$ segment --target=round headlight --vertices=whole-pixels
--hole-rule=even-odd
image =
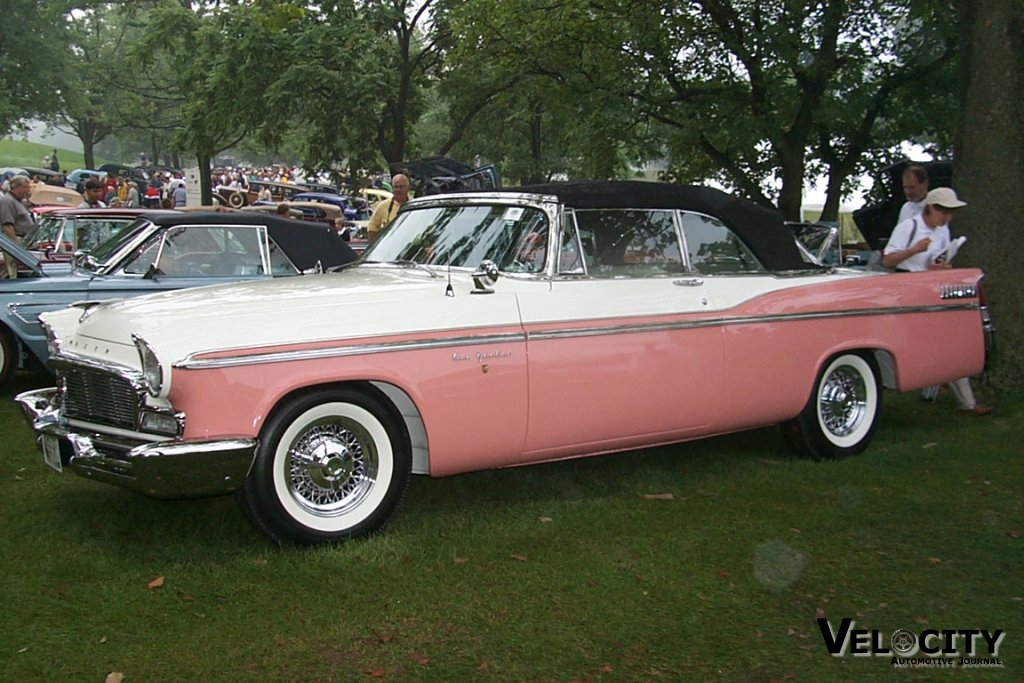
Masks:
[[[137,335],[132,335],[132,339],[135,344],[140,356],[143,383],[148,392],[154,396],[159,396],[162,388],[163,380],[163,373],[161,365],[155,353],[146,341]]]

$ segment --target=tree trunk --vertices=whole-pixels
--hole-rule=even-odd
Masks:
[[[803,192],[805,163],[802,156],[798,157],[785,158],[780,154],[781,175],[782,181],[778,203],[778,208],[785,220],[796,221],[800,220]]]
[[[211,164],[212,154],[197,152],[197,162],[199,171],[201,198],[201,204],[205,206],[213,205],[211,173]]]
[[[956,265],[982,267],[986,270],[985,292],[998,332],[998,356],[986,377],[992,385],[1006,390],[1024,388],[1024,350],[1019,341],[1024,338],[1024,298],[1020,288],[1021,248],[1020,226],[1024,220],[1024,110],[1019,96],[1024,85],[1024,3],[1001,0],[959,0],[962,46],[960,81],[961,116],[954,170],[955,187],[969,205],[952,225],[953,232],[967,234],[969,239]]]
[[[90,169],[95,169],[94,145],[91,139],[86,136],[80,138],[82,143],[85,168]]]

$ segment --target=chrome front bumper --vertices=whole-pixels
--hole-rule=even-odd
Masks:
[[[23,393],[15,397],[32,429],[37,435],[42,449],[42,438],[53,437],[59,441],[62,464],[77,474],[157,498],[184,498],[225,494],[240,488],[251,467],[258,444],[257,439],[245,438],[204,441],[187,441],[173,440],[150,442],[87,430],[66,424],[61,418],[56,399],[57,388],[47,388]]]

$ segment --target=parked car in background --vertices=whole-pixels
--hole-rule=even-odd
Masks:
[[[29,202],[34,209],[51,207],[62,208],[76,207],[84,201],[84,195],[70,188],[38,183],[33,183]]]
[[[132,179],[138,183],[141,189],[149,181],[150,175],[147,170],[140,167],[136,167],[123,164],[108,163],[100,166],[98,170],[102,171],[110,175]]]
[[[393,192],[379,188],[370,187],[360,189],[358,193],[367,203],[371,211],[379,202],[389,199],[393,196]]]
[[[880,201],[861,208],[853,213],[854,222],[864,237],[870,250],[879,250],[883,249],[896,224],[900,210],[906,199],[902,187],[902,174],[911,162],[901,162],[885,168],[876,180],[875,196],[880,197]],[[934,161],[922,163],[929,176],[929,188],[950,187],[952,183],[952,163],[948,161]]]
[[[240,208],[259,201],[263,190],[268,189],[271,196],[270,201],[276,202],[289,201],[297,194],[305,192],[305,188],[297,184],[272,182],[257,180],[250,180],[247,187],[234,187],[221,185],[214,188],[214,199],[224,205],[233,208]]]
[[[101,179],[105,177],[106,173],[98,170],[84,169],[75,169],[66,175],[64,186],[80,193],[84,191],[85,183],[91,178],[96,178]]]
[[[312,182],[295,183],[305,189],[303,191],[325,194],[329,194],[336,195],[341,193],[336,186],[322,183]]]
[[[16,280],[0,280],[0,384],[6,381],[13,369],[46,362],[49,354],[46,339],[38,319],[41,313],[62,308],[76,301],[97,301],[240,280],[250,281],[296,275],[347,263],[355,258],[355,254],[329,227],[260,214],[148,212],[88,253],[72,261],[71,272],[50,275],[32,254],[0,234],[0,249],[15,256],[28,270]]]
[[[334,194],[314,192],[302,192],[292,196],[289,202],[307,201],[333,205],[341,209],[347,219],[358,220],[361,212],[367,214],[366,221],[369,217],[369,211],[368,206],[362,198]]]
[[[440,193],[473,190],[499,189],[501,185],[495,166],[491,164],[475,168],[459,161],[440,156],[434,156],[390,165],[392,174],[404,172],[410,179],[412,196],[423,196]]]
[[[909,390],[979,373],[986,359],[987,314],[981,294],[981,270],[964,269],[888,275],[808,265],[778,213],[710,189],[637,182],[581,182],[422,197],[411,200],[356,264],[319,277],[226,285],[44,313],[57,385],[17,396],[48,465],[153,496],[172,498],[236,492],[252,523],[277,543],[333,543],[378,531],[388,523],[412,474],[438,476],[640,448],[783,423],[797,448],[817,458],[849,457],[866,449],[880,420],[882,387]],[[102,404],[88,400],[98,390],[110,398]]]
[[[58,171],[54,171],[50,169],[38,167],[25,167],[26,173],[32,178],[46,185],[64,187],[64,174]]]
[[[6,181],[10,178],[16,175],[20,175],[30,177],[28,172],[26,169],[19,167],[0,167],[0,182]]]

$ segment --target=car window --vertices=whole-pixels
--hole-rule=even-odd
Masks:
[[[272,275],[276,276],[297,274],[298,270],[290,260],[283,250],[272,238],[269,239],[270,266]]]
[[[64,237],[68,233],[64,229],[65,219],[51,216],[44,216],[37,223],[35,228],[25,237],[23,242],[26,249],[43,251],[52,249],[56,251],[65,252],[73,250],[73,245],[69,243],[70,237]]]
[[[151,264],[156,263],[158,274],[170,277],[213,277],[262,275],[264,271],[260,247],[261,231],[257,227],[221,226],[181,226],[172,228],[156,235],[142,246],[137,255],[124,266],[124,273],[143,274],[147,272]]]
[[[80,218],[78,219],[69,219],[68,224],[74,223],[74,232],[76,249],[93,250],[114,236],[120,233],[122,229],[131,223],[133,219],[121,219],[117,220],[97,218]],[[64,236],[68,235],[67,228]]]
[[[502,272],[535,273],[544,270],[549,229],[547,215],[535,208],[504,204],[474,204],[457,206],[424,207],[402,212],[369,249],[365,257],[366,261],[409,261],[427,265],[450,265],[454,267],[477,267],[485,259],[492,260]]]
[[[682,211],[682,223],[689,259],[693,269],[705,274],[726,273],[759,273],[767,271],[754,256],[747,246],[726,226],[719,220],[706,215]]]
[[[578,240],[577,245],[583,262],[574,266],[568,253],[560,255],[560,266],[568,269],[584,267],[588,275],[595,277],[642,277],[681,273],[684,269],[682,254],[672,210],[606,209],[574,211]]]

